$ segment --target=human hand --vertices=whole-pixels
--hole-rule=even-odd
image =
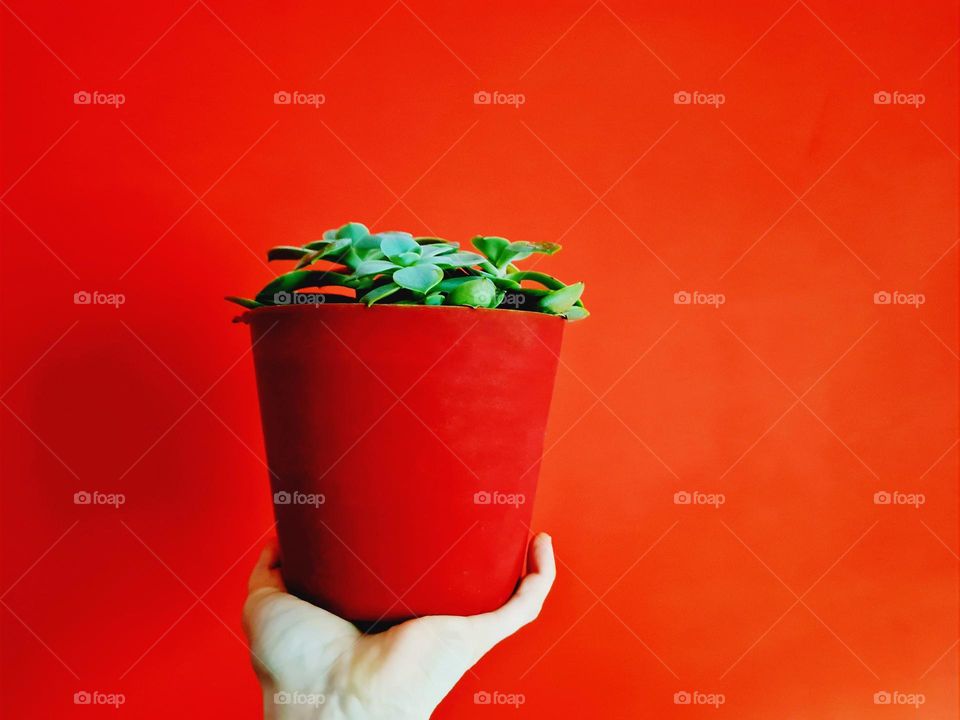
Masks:
[[[425,720],[457,682],[488,650],[537,617],[555,578],[555,563],[551,537],[542,533],[531,540],[528,549],[528,572],[511,598],[498,610],[473,616],[428,616],[410,620],[377,634],[362,634],[353,624],[287,593],[281,576],[279,550],[275,541],[264,549],[250,577],[249,593],[243,612],[244,627],[249,641],[253,664],[263,690],[266,720]]]

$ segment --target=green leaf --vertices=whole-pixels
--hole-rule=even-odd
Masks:
[[[413,239],[420,245],[438,244],[447,244],[455,247],[459,247],[459,243],[441,238],[430,236],[418,236]]]
[[[477,265],[484,261],[484,256],[468,251],[462,251],[438,256],[434,261],[438,266],[450,268],[457,267],[467,267]]]
[[[499,288],[506,290],[519,290],[521,286],[518,282],[508,277],[502,277],[481,271],[481,275],[489,279]]]
[[[528,280],[536,282],[551,290],[559,290],[566,286],[559,280],[551,276],[544,273],[533,271],[522,271],[508,274],[507,278],[519,283],[524,280]]]
[[[299,289],[310,287],[337,286],[349,286],[350,277],[339,273],[307,270],[295,270],[276,278],[265,286],[256,297],[257,301],[264,304],[275,304],[275,294],[282,293],[291,293]]]
[[[327,246],[321,250],[321,257],[330,257],[338,254],[352,247],[353,241],[348,238],[342,238],[327,244]]]
[[[248,309],[254,309],[259,307],[263,307],[263,304],[254,300],[250,299],[233,296],[226,296],[225,299],[230,302],[234,303]]]
[[[421,257],[425,259],[454,252],[459,247],[455,244],[438,243],[421,246]]]
[[[366,226],[360,223],[350,222],[337,229],[335,237],[338,239],[347,238],[351,240],[359,240],[370,234]]]
[[[473,245],[495,265],[498,265],[498,258],[503,249],[510,245],[510,241],[505,238],[499,237],[491,237],[477,236],[472,239]]]
[[[368,235],[353,242],[354,249],[361,253],[367,253],[368,251],[375,250],[379,251],[380,247],[381,239],[380,235]]]
[[[417,264],[420,262],[421,258],[419,254],[415,252],[405,252],[396,257],[397,264],[405,267],[409,267]],[[423,264],[434,264],[431,260]]]
[[[380,249],[386,256],[395,261],[402,255],[406,253],[413,253],[420,254],[420,246],[415,242],[410,234],[398,232],[378,233],[381,238]]]
[[[442,305],[444,301],[444,297],[441,293],[437,292],[429,295],[424,299],[424,304],[433,306]]]
[[[575,305],[567,311],[563,315],[568,321],[573,322],[584,319],[591,314],[584,308],[580,306]]]
[[[580,282],[562,288],[549,293],[541,299],[539,305],[545,311],[554,314],[562,314],[568,311],[579,299],[584,289],[584,283]]]
[[[449,304],[474,307],[494,307],[497,293],[496,287],[488,278],[474,278],[469,281],[459,285],[450,292],[447,298]]]
[[[361,300],[368,306],[370,306],[379,300],[384,298],[394,293],[400,289],[400,286],[395,283],[391,282],[373,289],[362,297]]]
[[[551,255],[557,252],[561,249],[560,245],[553,243],[534,243],[521,241],[512,243],[499,254],[496,263],[498,267],[502,269],[514,262],[524,259],[535,253]]]
[[[331,238],[312,241],[304,245],[303,248],[309,250],[321,250],[332,242]]]
[[[354,274],[358,277],[362,277],[372,275],[376,275],[398,269],[398,266],[393,262],[378,260],[362,261],[356,268]]]
[[[276,246],[269,249],[267,253],[267,257],[268,261],[281,260],[297,260],[308,254],[308,250],[301,247],[293,246]]]
[[[403,287],[421,294],[426,294],[443,280],[443,272],[438,268],[431,265],[419,265],[412,267],[407,267],[396,271],[393,276],[394,282]]]
[[[322,238],[329,241],[337,238],[338,229],[336,228],[326,230],[322,235]]]
[[[437,289],[444,292],[448,292],[465,283],[477,279],[476,276],[465,275],[465,276],[446,278],[442,280]]]
[[[303,256],[296,265],[294,269],[300,269],[310,265],[321,257],[323,251],[314,251],[316,252],[311,252]]]

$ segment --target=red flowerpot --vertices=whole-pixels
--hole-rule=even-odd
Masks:
[[[362,626],[373,627],[428,614],[468,615],[498,608],[512,594],[523,568],[547,420],[565,320],[525,311],[390,305],[368,307],[353,303],[259,308],[242,316],[251,327],[258,390],[285,580],[289,591]]]

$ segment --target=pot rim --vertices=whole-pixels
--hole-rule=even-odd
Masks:
[[[279,314],[297,312],[301,313],[318,311],[322,308],[334,312],[351,312],[346,308],[359,308],[362,312],[405,311],[412,311],[478,313],[482,315],[493,313],[501,314],[506,313],[524,316],[533,316],[549,321],[568,322],[563,317],[540,312],[516,309],[484,308],[474,308],[466,306],[437,306],[388,304],[368,306],[359,302],[336,302],[327,304],[281,305],[266,306],[250,309],[234,318],[234,322],[250,323],[254,316]]]

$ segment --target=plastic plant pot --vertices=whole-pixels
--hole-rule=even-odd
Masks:
[[[394,305],[331,304],[266,307],[246,312],[241,321],[250,324],[261,414],[285,579],[289,591],[366,629],[375,629],[416,616],[435,614],[469,615],[496,609],[510,597],[522,572],[564,324],[560,317],[525,311]]]

